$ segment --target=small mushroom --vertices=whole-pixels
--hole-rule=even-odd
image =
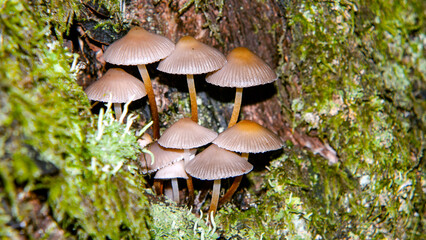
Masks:
[[[214,71],[222,67],[226,62],[225,56],[217,50],[209,46],[198,41],[190,36],[184,36],[177,43],[174,51],[166,58],[160,62],[157,68],[159,70],[171,74],[187,74],[187,82],[190,96],[191,108],[191,118],[194,122],[198,122],[198,114],[196,98],[196,93],[193,75],[206,73]]]
[[[134,100],[139,99],[147,95],[146,91],[144,86],[140,80],[134,77],[123,70],[118,68],[111,68],[100,78],[84,90],[90,100],[105,102],[112,101],[114,104],[114,109],[117,119],[120,119],[121,113],[121,104],[130,101],[132,96]]]
[[[185,158],[185,154],[184,150],[175,149],[171,149],[165,148],[161,146],[156,142],[152,142],[146,149],[154,155],[154,160],[149,153],[142,153],[139,158],[139,161],[143,174],[152,173],[157,171],[172,164]],[[162,194],[162,186],[161,182],[154,180],[154,189],[157,194]],[[196,152],[189,153],[192,154]]]
[[[242,158],[248,159],[249,153],[262,153],[268,151],[276,150],[282,147],[283,143],[280,138],[269,130],[254,122],[249,120],[243,120],[234,125],[218,135],[218,137],[212,142],[222,148],[236,152],[242,152]],[[242,175],[236,177],[233,183],[226,193],[219,202],[219,205],[221,205],[230,199],[237,189],[242,179]]]
[[[158,141],[159,144],[164,147],[176,149],[184,149],[185,153],[185,163],[187,164],[191,158],[193,154],[189,154],[190,149],[194,149],[200,147],[209,143],[215,139],[218,134],[211,130],[201,126],[188,118],[182,118],[175,123],[167,129],[162,135]],[[192,182],[192,178],[190,175],[187,180],[187,184],[189,195],[189,203],[191,206],[194,198],[194,190]]]
[[[214,215],[217,209],[220,191],[221,179],[243,175],[251,171],[253,167],[249,162],[237,154],[212,144],[202,152],[196,155],[194,159],[192,160],[185,166],[187,173],[196,178],[203,180],[214,180],[211,203],[209,211],[209,216]]]
[[[139,71],[145,85],[148,96],[153,123],[153,135],[155,141],[160,137],[159,128],[159,122],[158,111],[152,86],[150,77],[145,65],[158,61],[168,56],[174,49],[174,43],[165,37],[156,34],[150,33],[140,27],[134,27],[122,38],[114,42],[108,47],[103,56],[104,60],[109,63],[119,65],[137,65]]]
[[[227,57],[227,63],[219,70],[213,73],[207,74],[206,81],[209,83],[223,87],[236,87],[236,92],[233,111],[228,127],[235,125],[238,120],[242,99],[242,94],[243,88],[265,84],[273,82],[277,79],[277,75],[263,60],[246,48],[242,47],[237,47],[231,51]]]
[[[188,176],[185,171],[184,165],[184,161],[180,160],[176,162],[163,168],[159,169],[154,177],[154,179],[169,179],[171,180],[172,190],[172,196],[168,195],[166,190],[164,191],[169,198],[177,203],[179,203],[180,199],[179,194],[179,189],[178,182],[177,178],[181,178],[188,179]]]

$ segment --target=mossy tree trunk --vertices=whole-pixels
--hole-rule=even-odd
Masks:
[[[36,222],[22,234],[30,236],[36,232],[33,228],[45,229],[53,225],[52,236],[77,235],[84,238],[155,237],[156,231],[174,236],[169,225],[185,225],[179,230],[204,237],[204,229],[195,226],[200,220],[178,208],[156,204],[157,199],[152,200],[155,221],[151,224],[144,189],[144,181],[130,166],[138,150],[134,134],[120,139],[113,138],[113,131],[125,131],[122,125],[110,125],[104,135],[110,152],[102,150],[96,131],[90,127],[96,125],[88,116],[89,108],[83,92],[72,82],[77,72],[79,85],[84,88],[97,79],[110,67],[101,57],[105,48],[136,24],[175,41],[188,34],[226,54],[235,47],[246,46],[267,62],[280,76],[274,84],[245,89],[241,119],[251,119],[278,134],[286,144],[283,150],[270,154],[250,156],[256,168],[243,182],[243,190],[238,193],[233,202],[218,211],[218,233],[226,238],[238,236],[245,239],[272,238],[278,236],[301,238],[420,238],[424,235],[425,189],[424,166],[425,97],[424,44],[424,2],[411,0],[401,2],[375,1],[251,1],[247,0],[209,1],[66,1],[39,1],[29,5],[24,1],[8,1],[0,10],[2,39],[0,75],[0,145],[5,147],[0,153],[0,197],[0,215],[5,216],[6,222],[0,222],[0,236],[19,237],[21,223]],[[154,63],[147,67],[152,77],[163,129],[184,116],[189,116],[189,102],[185,77],[159,73]],[[203,76],[194,76],[198,94],[200,123],[217,131],[225,129],[230,118],[235,90],[215,87],[206,83]],[[146,102],[138,101],[129,110],[140,116],[133,128],[142,128],[150,118]],[[56,42],[55,38],[80,55],[74,62]],[[93,224],[92,216],[114,220]],[[48,195],[38,192],[36,186],[41,182]],[[27,19],[24,33],[15,30]],[[138,77],[137,69],[130,67],[125,70]],[[190,217],[192,226],[179,221]],[[29,35],[36,37],[29,45],[26,41]],[[34,206],[35,212],[24,212],[29,206]],[[125,191],[120,187],[129,185],[133,189]],[[63,70],[69,65],[73,66],[72,71]],[[118,2],[127,4],[119,9]],[[80,211],[80,205],[90,212]],[[218,237],[213,233],[205,238]],[[50,107],[59,105],[61,110]],[[53,209],[48,214],[44,209]]]

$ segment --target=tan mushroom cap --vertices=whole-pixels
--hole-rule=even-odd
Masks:
[[[161,146],[169,148],[183,149],[187,149],[196,148],[207,144],[214,140],[218,135],[217,133],[196,123],[189,118],[182,118],[176,122],[165,131],[158,141]]]
[[[253,167],[249,162],[237,154],[227,150],[220,148],[217,145],[213,144],[202,152],[195,156],[195,158],[185,166],[187,173],[196,178],[204,180],[215,180],[232,177],[243,175],[251,171]]]
[[[136,65],[154,63],[168,56],[174,49],[174,44],[172,41],[165,37],[155,34],[149,32],[140,27],[133,27],[125,36],[111,44],[104,53],[103,57],[106,62],[118,65]]]
[[[226,63],[226,59],[224,55],[216,49],[198,41],[190,36],[185,36],[180,39],[176,45],[175,50],[166,58],[159,63],[157,69],[164,72],[172,74],[200,74],[214,71],[222,67]]]
[[[168,149],[160,146],[157,142],[153,142],[148,146],[147,150],[151,151],[154,155],[154,164],[151,164],[152,160],[150,154],[146,153],[141,154],[139,159],[141,166],[143,174],[154,172],[158,170],[174,163],[178,161],[183,159],[185,155],[184,150],[174,149]],[[195,151],[191,152],[195,154]]]
[[[147,95],[143,82],[129,74],[123,70],[118,68],[111,68],[99,79],[84,90],[90,100],[93,100],[103,102],[108,102],[110,99],[110,95],[111,93],[113,103],[124,103],[130,100],[133,95],[133,100],[139,99]]]
[[[184,161],[178,161],[174,163],[158,170],[155,175],[154,178],[155,179],[166,179],[181,178],[188,179],[185,169]]]
[[[277,77],[276,73],[260,58],[248,49],[244,47],[237,47],[230,52],[227,57],[227,63],[219,70],[206,76],[206,81],[211,84],[223,87],[233,87],[242,88],[266,84],[275,81]]]
[[[283,143],[280,138],[269,130],[256,123],[252,121],[246,120],[242,120],[232,127],[227,129],[218,136],[218,137],[212,142],[220,147],[231,151],[247,153],[257,153],[269,151],[278,149],[282,147]]]

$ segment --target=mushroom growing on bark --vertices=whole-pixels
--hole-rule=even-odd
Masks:
[[[168,56],[174,49],[174,43],[165,37],[148,32],[142,28],[138,27],[134,27],[122,38],[111,44],[104,53],[103,57],[106,62],[117,65],[136,65],[144,82],[147,93],[150,106],[151,114],[153,121],[153,137],[155,141],[160,137],[159,130],[159,122],[158,111],[152,86],[150,77],[145,65],[158,61]]]
[[[172,191],[172,195],[168,194],[168,191],[164,190],[166,196],[177,203],[180,203],[179,190],[178,182],[177,178],[181,178],[188,179],[188,175],[186,173],[184,166],[184,160],[180,160],[176,162],[163,168],[159,169],[154,177],[154,179],[164,179],[162,180],[170,179],[171,181]]]
[[[120,119],[121,114],[122,110],[121,108],[121,104],[129,101],[139,99],[147,95],[146,91],[144,86],[140,80],[134,77],[123,70],[118,68],[111,68],[100,78],[84,90],[90,100],[98,101],[103,102],[107,102],[111,101],[114,105],[114,109],[117,119]]]
[[[242,99],[242,94],[243,88],[266,84],[273,82],[277,79],[277,75],[263,60],[246,48],[242,47],[237,47],[230,52],[227,57],[227,63],[219,70],[213,73],[207,74],[206,81],[211,84],[223,87],[236,87],[236,92],[233,111],[228,127],[235,125],[238,120]]]
[[[198,41],[190,36],[183,37],[177,42],[175,50],[166,58],[160,62],[157,68],[159,70],[171,74],[187,74],[187,82],[189,91],[191,107],[191,118],[194,122],[198,122],[198,114],[196,98],[196,93],[193,74],[201,74],[211,72],[220,69],[226,62],[225,56],[217,50],[209,46]]]
[[[139,161],[142,169],[142,173],[146,174],[155,172],[185,158],[185,154],[184,150],[176,149],[171,149],[160,146],[157,142],[153,142],[146,148],[154,155],[154,160],[149,153],[142,153],[139,158]],[[158,181],[154,181],[154,188],[157,194],[162,194],[162,188]],[[193,154],[196,152],[191,150],[189,154]]]
[[[209,211],[209,217],[215,214],[217,209],[220,191],[221,179],[243,175],[251,171],[253,167],[249,162],[237,154],[212,144],[202,152],[195,156],[195,158],[185,165],[187,173],[196,178],[203,180],[214,180],[211,203]]]
[[[176,122],[165,131],[158,141],[159,144],[164,147],[176,149],[184,149],[185,153],[185,164],[187,164],[191,158],[190,149],[194,149],[200,147],[209,143],[217,137],[217,133],[198,124],[193,121],[189,118],[182,118]],[[192,182],[192,178],[190,175],[187,180],[187,184],[189,195],[189,203],[191,206],[194,198],[194,190]]]
[[[242,157],[247,160],[249,153],[262,153],[268,151],[276,150],[282,147],[283,143],[280,138],[269,130],[252,121],[247,120],[243,120],[234,125],[218,135],[218,137],[212,142],[222,148],[236,152],[242,152]],[[222,198],[219,202],[219,206],[229,200],[237,189],[242,179],[242,175],[236,177],[233,183],[226,194]]]

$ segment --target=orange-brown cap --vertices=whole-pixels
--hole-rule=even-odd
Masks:
[[[175,50],[166,58],[159,63],[157,69],[164,72],[172,74],[200,74],[214,71],[222,67],[226,63],[226,59],[224,55],[216,49],[198,41],[190,36],[185,36],[180,39],[176,45]]]
[[[213,142],[215,144],[222,148],[227,149],[231,151],[249,153],[256,153],[269,151],[278,149],[282,147],[283,143],[280,138],[269,130],[252,121],[246,120],[242,120],[230,128],[227,129],[218,136]]]
[[[161,146],[169,148],[184,149],[190,149],[199,147],[208,144],[216,138],[218,134],[215,132],[209,129],[199,125],[193,121],[189,118],[182,118],[176,122],[165,131],[160,138],[158,142]]]
[[[167,38],[147,31],[140,27],[133,27],[125,36],[111,44],[104,53],[103,57],[106,62],[118,65],[136,65],[154,63],[168,56],[174,49],[174,43]]]
[[[146,153],[141,154],[139,159],[141,166],[143,174],[154,172],[171,164],[178,161],[183,159],[185,155],[184,150],[174,149],[168,149],[160,146],[157,142],[154,142],[149,145],[147,149],[153,153],[154,157],[154,162],[152,165],[152,159],[150,154]]]
[[[242,88],[266,84],[275,81],[277,77],[276,73],[260,58],[248,49],[243,47],[237,47],[231,51],[227,57],[227,63],[219,70],[206,76],[206,81],[214,85],[225,87],[233,87]]]
[[[188,177],[186,173],[184,165],[184,161],[181,160],[174,163],[158,170],[155,175],[154,178],[155,179],[166,179],[181,178],[188,179]]]
[[[118,68],[111,68],[99,79],[84,90],[90,100],[93,100],[103,102],[108,102],[110,99],[110,95],[111,93],[113,103],[123,103],[129,101],[133,95],[133,100],[139,99],[147,95],[143,82],[129,74],[123,70]]]
[[[249,162],[237,154],[227,150],[220,148],[217,145],[213,144],[202,152],[195,156],[193,160],[186,164],[185,168],[186,168],[187,173],[196,178],[207,180],[214,180],[238,176],[245,174],[251,171],[253,167]]]

